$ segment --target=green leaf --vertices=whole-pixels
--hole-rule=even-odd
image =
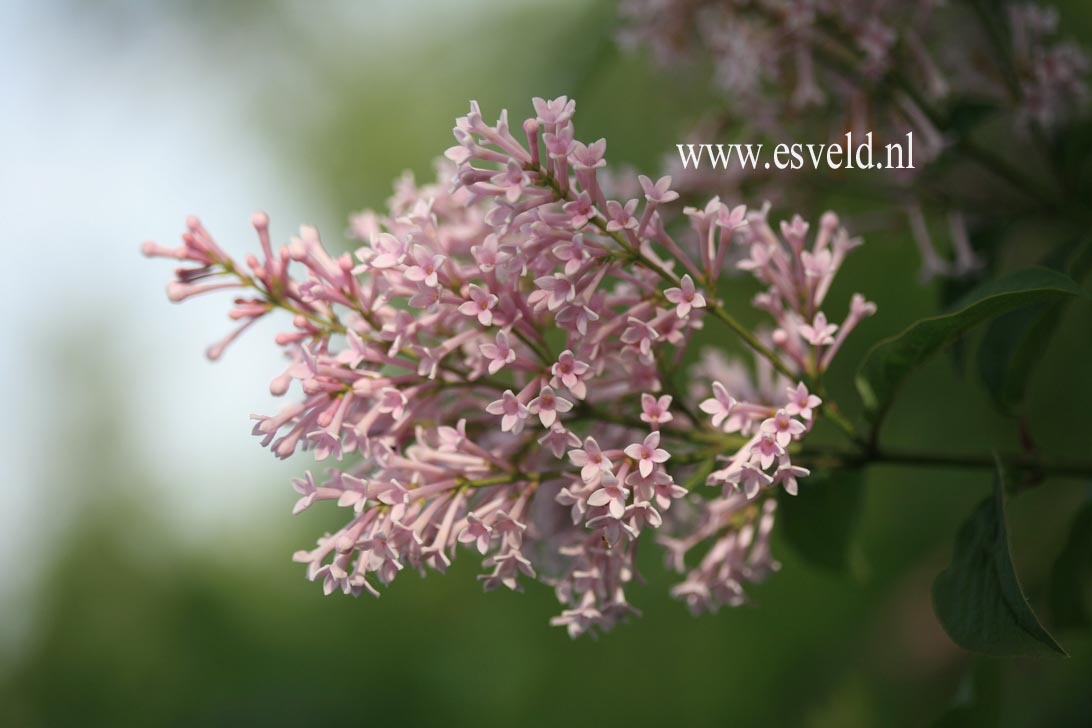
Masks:
[[[1008,656],[1035,653],[1067,654],[1042,626],[1027,601],[1014,568],[1007,532],[1002,469],[998,462],[995,478],[994,494],[983,501],[961,528],[957,536],[952,563],[934,579],[932,591],[934,610],[942,626],[953,641],[966,649],[994,656]]]
[[[1037,304],[1009,312],[998,317],[988,327],[978,348],[978,371],[987,390],[996,405],[1002,412],[1012,413],[1024,399],[1032,375],[1061,318],[1062,306],[1061,301]]]
[[[874,423],[881,420],[899,388],[910,373],[933,354],[956,340],[976,325],[1011,310],[1030,305],[1059,300],[1065,296],[1083,295],[1083,290],[1066,275],[1043,268],[1032,268],[1008,275],[982,285],[970,293],[951,312],[915,322],[900,334],[877,343],[867,354],[858,373],[856,383],[869,417]]]
[[[988,221],[977,221],[968,227],[967,232],[971,248],[981,259],[983,266],[955,276],[941,276],[937,282],[941,311],[948,312],[958,305],[977,287],[985,281],[993,279],[1000,256],[998,252],[1012,228],[1012,222],[997,214]],[[947,352],[957,376],[963,377],[966,373],[967,363],[970,358],[966,341],[961,338],[952,343]]]
[[[964,276],[950,277],[942,277],[939,282],[938,289],[940,305],[940,310],[949,311],[985,280],[991,274],[986,270],[980,270]],[[955,374],[959,377],[965,376],[967,368],[967,362],[969,358],[966,343],[963,339],[957,339],[947,348],[947,354],[950,359]],[[981,246],[975,244],[974,250],[984,252]]]
[[[1055,625],[1060,629],[1092,627],[1092,503],[1088,503],[1077,513],[1067,542],[1053,568],[1051,577],[1050,606]]]
[[[987,389],[1000,411],[1011,413],[1024,401],[1028,384],[1062,317],[1066,301],[1059,300],[1037,304],[1005,313],[994,320],[987,329],[978,349],[978,370]],[[1071,243],[1054,250],[1043,263],[1051,268],[1067,272],[1073,281],[1079,282],[1087,275],[1092,264],[1092,238],[1086,238],[1075,245]]]
[[[800,480],[798,495],[792,496],[781,490],[778,494],[778,524],[783,537],[806,562],[829,571],[842,572],[847,569],[850,543],[859,519],[864,493],[861,470],[829,470]]]
[[[1000,724],[1002,692],[1001,673],[998,661],[983,658],[975,661],[963,678],[947,710],[932,724],[932,728],[960,728],[976,726],[995,726]]]

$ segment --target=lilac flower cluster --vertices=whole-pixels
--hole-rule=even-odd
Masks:
[[[1092,62],[1082,47],[1070,42],[1058,42],[1059,20],[1056,9],[1028,3],[1009,5],[1008,12],[1013,44],[1013,62],[1018,79],[1018,96],[1024,100],[1020,110],[1020,119],[1026,123],[1034,123],[1044,127],[1054,127],[1068,115],[1087,106],[1089,95],[1088,75],[1092,70]]]
[[[781,129],[785,119],[797,118],[805,110],[832,108],[846,111],[845,117],[834,122],[840,130],[851,129],[860,136],[872,130],[880,138],[903,138],[907,131],[915,131],[919,156],[934,157],[943,145],[939,134],[914,97],[901,90],[880,106],[870,88],[880,79],[912,68],[914,81],[920,81],[934,99],[947,93],[948,83],[924,40],[933,11],[933,2],[868,2],[861,0],[733,0],[726,2],[675,0],[623,0],[620,10],[623,26],[619,39],[627,47],[648,46],[661,63],[675,64],[699,51],[712,59],[714,81],[742,115],[767,129]],[[901,44],[911,58],[901,64],[896,52]]]
[[[926,144],[922,151],[930,158],[940,151],[944,140],[921,105],[921,99],[937,100],[953,93],[988,91],[1003,104],[1012,107],[1018,120],[1054,127],[1088,97],[1089,57],[1075,44],[1057,41],[1058,17],[1053,8],[1022,2],[1007,2],[999,22],[1007,27],[979,27],[967,9],[947,6],[937,0],[894,1],[852,0],[622,0],[619,13],[624,24],[619,37],[624,46],[648,46],[661,63],[676,63],[700,49],[713,59],[715,83],[749,116],[770,124],[808,108],[829,107],[850,112],[839,124],[902,136],[910,129]],[[882,81],[894,88],[892,95],[871,92]],[[1000,56],[989,44],[1006,44]],[[981,58],[993,58],[996,62],[984,68]]]
[[[991,109],[1002,123],[993,125],[999,133],[1011,132],[1013,147],[1033,141],[1040,145],[1069,121],[1088,112],[1091,63],[1085,49],[1061,38],[1058,14],[1053,8],[1032,2],[944,3],[934,0],[727,0],[621,0],[619,41],[626,47],[647,47],[662,64],[677,64],[692,58],[710,58],[718,91],[730,101],[729,111],[697,122],[688,142],[708,142],[722,133],[729,122],[738,133],[782,141],[821,136],[838,142],[848,130],[859,140],[871,132],[879,144],[903,140],[913,132],[913,169],[887,170],[879,179],[896,210],[905,214],[922,260],[921,278],[973,276],[985,263],[971,247],[969,229],[980,201],[958,193],[937,196],[934,182],[914,186],[922,172],[947,149],[971,155],[952,119],[958,108]],[[767,170],[738,165],[726,170],[687,166],[674,153],[666,157],[665,168],[682,194],[749,194],[783,203],[788,190],[791,204],[808,205],[799,188],[789,190]],[[988,160],[980,148],[974,155],[1026,195],[1030,183],[1004,160]],[[950,261],[936,249],[926,216],[942,219],[953,255]],[[1039,205],[1046,197],[1033,189],[1032,199]]]
[[[296,480],[297,514],[319,501],[333,501],[348,513],[345,525],[294,556],[327,593],[377,594],[406,568],[446,571],[461,544],[483,557],[483,587],[520,589],[523,577],[552,585],[564,610],[552,621],[574,634],[608,629],[634,611],[626,596],[641,533],[660,530],[671,566],[684,573],[686,551],[702,542],[714,543],[675,594],[696,610],[743,602],[745,586],[777,569],[767,546],[776,502],[768,497],[777,484],[792,494],[807,471],[791,462],[793,448],[814,426],[822,402],[809,388],[826,369],[848,333],[876,307],[857,296],[843,324],[830,323],[820,307],[847,252],[857,244],[828,212],[809,246],[807,224],[797,216],[774,233],[763,210],[754,212],[713,199],[701,209],[686,208],[690,233],[681,239],[668,232],[659,210],[678,199],[669,179],[638,178],[640,197],[610,200],[600,183],[607,142],[582,143],[574,138],[574,101],[534,99],[535,113],[512,132],[506,112],[490,125],[474,103],[454,128],[456,143],[438,164],[439,183],[418,186],[409,176],[400,182],[385,214],[364,212],[352,217],[349,231],[360,244],[353,254],[332,255],[310,227],[274,251],[265,214],[253,217],[262,252],[240,263],[229,256],[193,217],[177,250],[146,242],[144,253],[183,262],[167,292],[174,302],[211,291],[234,290],[236,329],[207,352],[215,360],[239,334],[276,309],[290,313],[292,328],[276,336],[289,365],[270,385],[274,395],[297,392],[279,414],[255,417],[254,434],[283,459],[301,450],[334,467]],[[736,331],[759,353],[758,378],[714,356],[695,368],[700,391],[680,391],[672,380],[693,337],[711,318]],[[727,313],[718,296],[718,280],[732,267],[747,271],[768,288],[754,300],[776,323],[769,333],[752,334]],[[703,466],[714,489],[703,499],[680,484],[687,476],[701,486]]]

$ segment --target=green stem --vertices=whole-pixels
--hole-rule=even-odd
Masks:
[[[775,353],[763,344],[744,326],[723,308],[722,304],[718,301],[712,301],[708,309],[714,317],[726,324],[739,338],[757,353],[769,361],[778,372],[795,381],[801,379],[801,374],[795,372],[785,365]]]

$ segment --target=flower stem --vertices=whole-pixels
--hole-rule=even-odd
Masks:
[[[713,301],[709,308],[713,316],[724,323],[751,348],[757,353],[767,359],[778,372],[793,380],[799,379],[801,375],[793,371],[770,349],[763,344],[745,327],[723,308],[719,301]]]

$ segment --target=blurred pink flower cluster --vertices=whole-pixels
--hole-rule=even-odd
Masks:
[[[921,106],[921,99],[934,100],[966,92],[991,96],[1012,108],[1019,122],[1054,126],[1087,100],[1088,56],[1075,44],[1058,40],[1058,15],[1052,8],[1028,2],[1006,2],[1000,17],[983,28],[970,7],[930,0],[622,0],[619,12],[623,25],[619,38],[625,46],[648,46],[661,63],[674,64],[702,52],[713,61],[715,82],[733,101],[740,113],[773,125],[806,109],[826,107],[847,112],[839,127],[901,136],[912,129],[930,158],[939,152],[944,140]],[[876,93],[881,83],[888,84],[890,93]],[[1003,54],[990,46],[999,42],[1005,45]]]
[[[262,250],[240,262],[227,255],[197,219],[190,219],[178,250],[146,242],[144,254],[183,262],[167,292],[174,302],[211,291],[234,290],[236,329],[207,352],[215,359],[238,334],[276,309],[290,313],[292,327],[276,337],[289,363],[270,390],[291,400],[277,415],[255,417],[254,433],[282,459],[302,450],[334,467],[296,480],[297,513],[323,500],[346,510],[346,524],[294,556],[327,591],[376,594],[406,568],[446,571],[461,546],[482,556],[484,588],[520,589],[522,578],[537,578],[553,587],[564,610],[553,621],[573,634],[605,630],[635,611],[627,598],[640,534],[656,531],[670,567],[687,575],[675,594],[697,612],[743,602],[746,586],[777,569],[767,544],[777,502],[769,497],[776,485],[793,494],[808,471],[792,462],[792,452],[820,415],[822,400],[810,390],[852,329],[875,308],[858,295],[839,325],[821,310],[837,269],[856,242],[828,212],[813,235],[798,216],[773,231],[763,210],[749,212],[716,199],[684,211],[690,226],[677,235],[668,232],[659,209],[677,200],[669,179],[639,178],[640,196],[627,200],[609,199],[600,184],[607,142],[582,143],[574,138],[574,101],[534,99],[535,114],[512,130],[506,112],[487,124],[475,103],[454,128],[456,143],[438,164],[438,183],[418,186],[409,176],[400,181],[385,213],[362,212],[350,220],[355,253],[331,254],[309,227],[275,250],[264,213],[252,218]],[[685,391],[676,381],[695,333],[710,322],[732,328],[759,353],[754,373],[716,351],[692,368]],[[719,292],[723,272],[746,270],[766,288],[753,301],[774,324],[763,332],[744,331],[724,307]],[[698,566],[687,571],[687,551],[711,542]],[[714,486],[705,497],[689,490],[706,482]]]
[[[724,108],[696,121],[686,141],[701,143],[720,140],[727,132],[748,140],[841,142],[849,131],[857,141],[872,133],[879,144],[898,142],[913,134],[913,169],[891,169],[875,177],[869,191],[878,201],[886,197],[891,212],[906,216],[921,257],[921,277],[974,278],[989,262],[970,244],[976,230],[988,230],[997,212],[967,190],[976,188],[957,175],[944,185],[945,172],[927,175],[925,170],[960,170],[960,165],[931,165],[943,155],[968,161],[971,170],[993,174],[1007,192],[1025,194],[1037,185],[1022,174],[1032,155],[1050,154],[1051,140],[1070,123],[1088,116],[1091,62],[1085,49],[1065,39],[1057,11],[1045,4],[1015,1],[951,3],[928,0],[621,0],[619,42],[628,48],[646,48],[663,65],[711,62],[712,82]],[[668,154],[664,166],[682,195],[748,195],[792,206],[813,206],[808,196],[825,185],[785,185],[783,176],[758,167],[731,165],[727,170],[685,165],[677,154]],[[1053,195],[1033,189],[1030,202],[1052,209]],[[971,139],[971,127],[989,126],[989,142]],[[883,205],[872,205],[873,220],[882,213]],[[1005,156],[1022,160],[1014,166]]]

